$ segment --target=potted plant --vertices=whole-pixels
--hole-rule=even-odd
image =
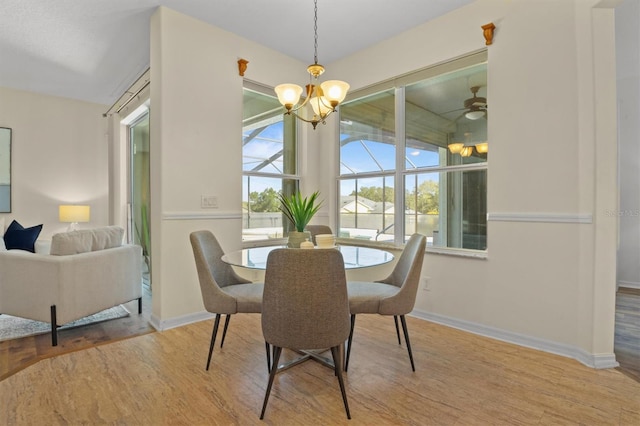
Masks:
[[[320,208],[322,203],[321,201],[317,202],[319,191],[316,191],[309,196],[303,198],[298,190],[289,196],[279,194],[280,205],[280,209],[287,218],[293,224],[294,230],[288,232],[288,247],[300,248],[300,243],[306,240],[310,240],[311,236],[309,232],[305,232],[305,228],[312,218]]]

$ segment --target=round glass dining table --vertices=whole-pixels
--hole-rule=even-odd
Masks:
[[[369,267],[380,265],[390,262],[394,259],[394,255],[388,251],[376,248],[356,246],[339,245],[333,248],[316,248],[313,250],[339,250],[342,254],[346,270]],[[254,269],[266,270],[266,264],[268,255],[272,250],[280,248],[287,248],[283,244],[276,246],[254,247],[227,253],[222,257],[222,261],[235,266]]]

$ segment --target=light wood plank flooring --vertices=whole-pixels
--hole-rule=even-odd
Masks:
[[[595,370],[569,359],[474,335],[414,318],[408,318],[417,371],[412,373],[405,347],[397,344],[392,318],[361,314],[358,318],[350,368],[345,380],[353,420],[346,419],[336,378],[330,369],[310,361],[278,374],[263,423],[258,419],[267,382],[267,371],[259,315],[243,314],[233,316],[223,350],[216,346],[210,371],[204,369],[212,324],[211,320],[119,341],[45,359],[0,381],[0,424],[18,425],[99,424],[156,425],[241,425],[262,424],[285,425],[397,425],[508,425],[531,424],[640,425],[640,383],[615,369]]]
[[[84,349],[156,331],[149,323],[151,312],[151,293],[146,289],[143,294],[143,311],[140,316],[137,312],[138,306],[136,300],[123,305],[131,314],[126,317],[70,329],[60,330],[58,334],[58,347],[51,346],[51,337],[49,333],[0,342],[0,381],[41,360]]]

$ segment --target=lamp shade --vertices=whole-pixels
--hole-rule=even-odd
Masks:
[[[290,109],[299,102],[300,97],[302,93],[302,87],[294,84],[280,84],[274,88],[275,93],[276,92],[279,102],[284,106]]]
[[[473,151],[473,147],[471,146],[465,146],[461,149],[460,154],[463,157],[468,157],[472,155]]]
[[[475,144],[476,149],[478,153],[487,153],[488,151],[488,142],[485,142],[481,143]]]
[[[484,116],[485,114],[484,110],[472,110],[465,113],[465,117],[471,120],[476,120]]]
[[[59,222],[72,223],[89,222],[90,218],[90,205],[59,205]]]
[[[461,152],[461,151],[464,147],[464,143],[458,142],[454,143],[452,143],[447,146],[452,154],[457,154]]]
[[[328,103],[335,107],[344,100],[346,96],[350,86],[348,83],[342,81],[336,80],[329,80],[321,83],[321,87],[324,93],[324,95],[329,102]]]

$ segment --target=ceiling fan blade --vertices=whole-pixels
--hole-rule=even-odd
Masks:
[[[466,110],[466,108],[456,108],[458,109],[451,110],[444,112],[438,114],[443,115],[449,114],[454,112]]]

